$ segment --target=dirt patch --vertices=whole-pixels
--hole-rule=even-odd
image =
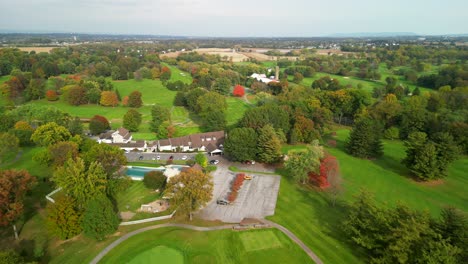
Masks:
[[[44,52],[48,53],[53,49],[58,47],[18,47],[19,50],[28,52],[35,51],[37,53],[39,53]]]
[[[425,186],[437,186],[445,184],[445,180],[441,179],[437,179],[439,180],[427,181],[417,181],[417,184]]]

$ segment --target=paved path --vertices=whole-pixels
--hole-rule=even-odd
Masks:
[[[126,234],[120,238],[109,245],[98,254],[89,264],[96,264],[109,252],[121,243],[133,236],[149,230],[167,227],[179,227],[199,231],[210,231],[228,229],[232,229],[233,225],[227,225],[211,227],[202,227],[184,224],[166,223],[147,227],[136,230]],[[286,235],[292,240],[300,246],[310,257],[315,263],[319,264],[323,264],[323,263],[316,254],[311,251],[305,244],[290,231],[284,227],[276,223],[264,219],[262,221],[278,229]]]
[[[297,237],[290,231],[286,228],[274,222],[264,219],[262,221],[278,229],[288,236],[288,237],[301,247],[309,256],[316,264],[323,264],[323,263],[317,255],[309,248]]]

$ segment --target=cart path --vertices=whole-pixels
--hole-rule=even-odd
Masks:
[[[102,250],[89,264],[97,264],[104,256],[121,243],[133,236],[142,233],[146,231],[167,227],[179,227],[202,232],[209,231],[228,229],[232,229],[234,225],[226,225],[211,227],[203,227],[184,224],[168,223],[164,223],[166,224],[161,224],[147,227],[136,230],[126,234],[115,241]],[[315,263],[320,264],[324,263],[319,259],[317,255],[312,252],[305,244],[290,231],[284,227],[268,220],[263,219],[261,220],[278,229],[286,235],[292,240],[300,246],[311,258]]]

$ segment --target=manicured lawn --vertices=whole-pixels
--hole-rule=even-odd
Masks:
[[[331,207],[326,193],[309,186],[298,185],[288,177],[283,177],[280,186],[280,191],[274,216],[268,218],[288,228],[313,250],[326,263],[360,263],[365,258],[345,240],[345,236],[341,231],[341,223],[346,214],[347,206],[342,201],[351,202],[360,189],[366,189],[374,193],[377,201],[383,206],[393,206],[399,201],[415,209],[429,211],[433,217],[438,217],[441,209],[445,206],[451,205],[468,212],[468,205],[466,191],[468,184],[468,178],[466,172],[468,168],[468,158],[464,157],[454,162],[449,169],[449,175],[442,183],[434,184],[424,184],[416,182],[408,177],[408,171],[400,162],[406,153],[401,141],[384,141],[384,156],[375,160],[366,160],[355,158],[345,153],[343,149],[344,141],[349,134],[349,130],[340,128],[337,132],[337,148],[327,148],[327,151],[338,158],[343,181],[343,188],[344,192],[341,197],[341,203],[335,207]],[[283,151],[304,149],[300,146],[283,147]],[[279,170],[280,174],[287,175],[284,170]]]
[[[243,117],[244,112],[250,107],[243,99],[239,98],[231,97],[226,98],[226,99],[228,106],[227,112],[226,114],[227,120],[227,124],[230,125],[234,124]]]
[[[161,193],[157,193],[150,189],[146,188],[142,181],[132,181],[131,186],[123,192],[119,193],[117,200],[119,211],[135,211],[140,208],[141,204],[146,204],[155,200],[160,197]]]
[[[173,102],[176,92],[169,90],[163,86],[160,80],[154,80],[144,79],[141,81],[136,81],[133,79],[129,80],[123,81],[113,81],[114,89],[118,89],[122,97],[127,96],[134,91],[140,91],[142,94],[142,100],[144,105],[150,105],[157,104],[169,107],[173,106]]]
[[[256,230],[239,232],[228,230],[201,232],[176,228],[163,228],[145,232],[132,237],[115,248],[104,257],[100,263],[131,263],[136,257],[138,258],[146,252],[150,252],[162,246],[183,253],[185,263],[198,263],[202,264],[209,263],[312,263],[311,259],[292,241],[279,231],[275,229],[269,230]],[[267,240],[266,244],[258,245],[258,243],[265,243],[265,237],[277,239],[273,242]],[[244,240],[249,241],[248,248],[245,247]]]
[[[158,246],[153,248],[138,255],[128,262],[130,264],[134,264],[157,263],[163,263],[180,264],[184,264],[184,258],[183,254],[179,251],[168,247],[162,246]]]
[[[191,73],[189,73],[182,71],[176,67],[168,64],[166,63],[162,63],[162,65],[169,67],[171,70],[171,76],[170,81],[173,82],[179,80],[187,84],[191,84],[192,82],[192,78],[190,74]]]

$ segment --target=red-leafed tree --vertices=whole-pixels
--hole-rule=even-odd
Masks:
[[[170,68],[166,67],[168,66],[163,66],[165,67],[162,67],[161,71],[160,80],[164,82],[167,81],[171,78],[171,72]]]
[[[236,85],[234,88],[233,92],[233,96],[240,97],[244,96],[245,95],[245,91],[244,87],[240,85]]]
[[[13,227],[16,239],[18,239],[18,237],[14,223],[19,216],[23,213],[24,209],[23,201],[26,194],[34,185],[37,180],[29,174],[26,170],[6,170],[4,171],[0,171],[0,226],[6,226],[13,223]]]
[[[97,115],[95,115],[90,121],[89,127],[90,131],[93,135],[96,135],[105,131],[110,128],[110,124],[108,120],[103,116]]]
[[[48,101],[56,101],[58,98],[57,92],[53,90],[48,90],[46,93],[46,97]]]
[[[339,174],[338,164],[337,159],[333,156],[327,154],[321,161],[319,169],[319,173],[310,173],[309,175],[311,182],[312,182],[317,186],[321,188],[326,188],[330,187],[330,184],[329,180]]]

